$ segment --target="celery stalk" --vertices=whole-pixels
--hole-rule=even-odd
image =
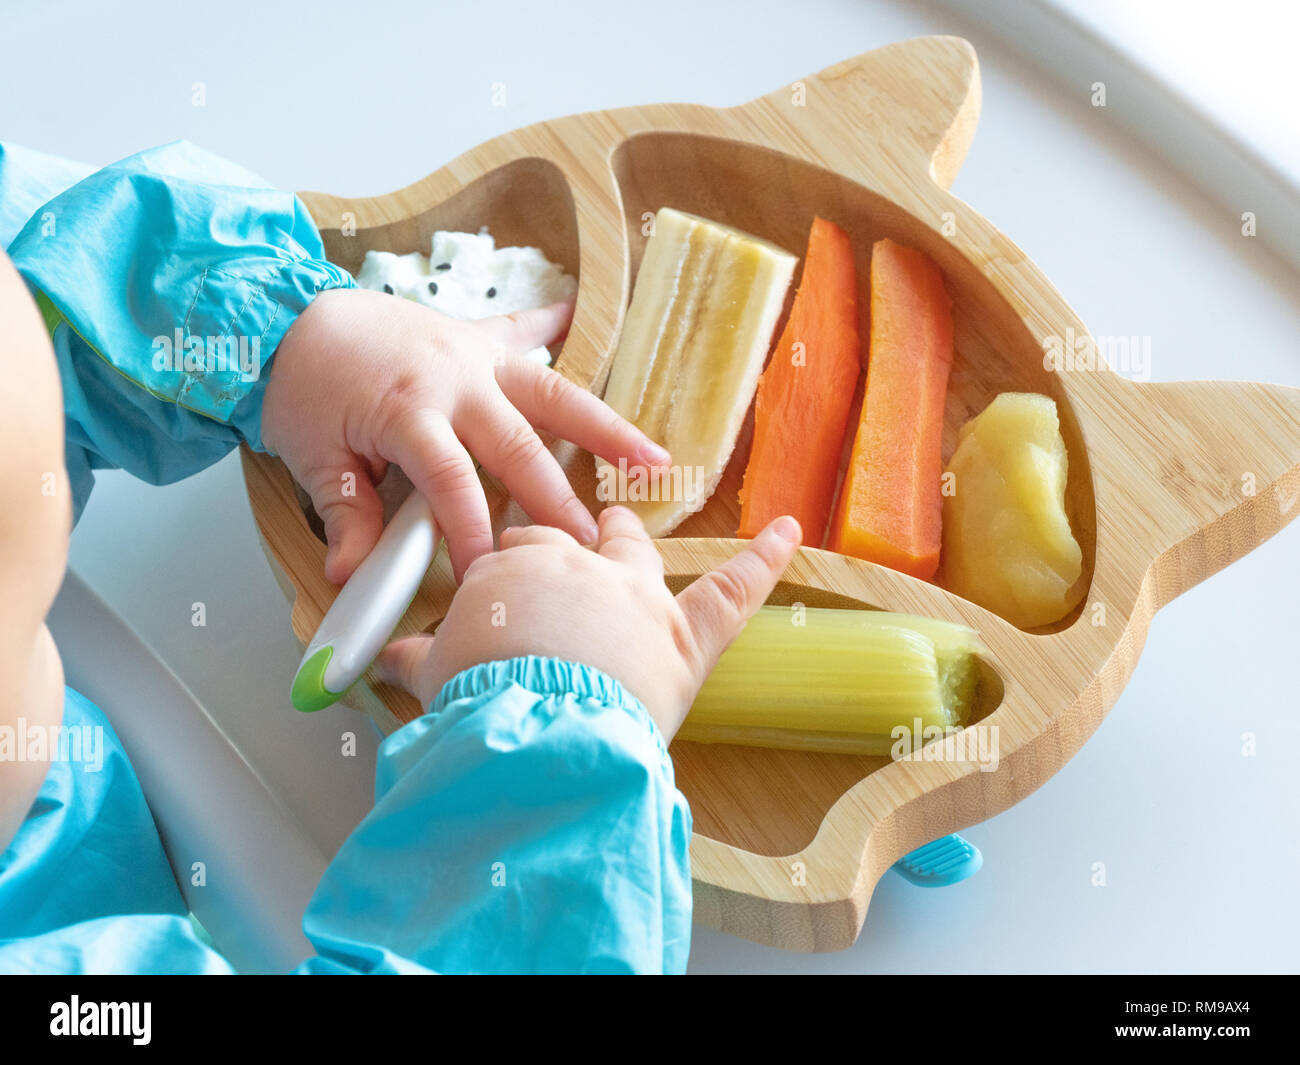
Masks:
[[[878,611],[775,607],[763,607],[724,654],[702,688],[677,736],[684,740],[863,754],[887,754],[894,742],[890,732],[896,727],[943,728],[962,724],[970,715],[977,689],[976,656],[983,647],[972,629],[938,620]]]

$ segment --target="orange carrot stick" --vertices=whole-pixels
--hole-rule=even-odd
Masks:
[[[830,548],[928,580],[937,570],[941,539],[941,448],[945,397],[953,353],[952,307],[938,267],[926,255],[885,239],[872,246],[869,357],[865,399],[830,536]]]
[[[838,469],[855,387],[861,371],[856,272],[849,236],[837,224],[815,217],[811,230],[800,283],[788,321],[759,383],[756,397],[753,443],[740,494],[741,512],[738,536],[753,537],[772,519],[787,513],[799,520],[807,546],[820,547],[833,504]]]

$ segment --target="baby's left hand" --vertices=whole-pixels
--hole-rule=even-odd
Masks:
[[[275,353],[263,403],[263,445],[281,457],[310,496],[323,521],[328,544],[325,569],[327,578],[341,585],[373,547],[382,530],[382,503],[374,487],[395,461],[427,500],[445,537],[457,581],[473,560],[493,550],[490,514],[473,460],[499,479],[535,521],[563,529],[588,544],[596,539],[597,525],[532,427],[546,429],[615,464],[662,466],[670,460],[667,453],[593,395],[522,354],[558,338],[567,330],[573,305],[565,304],[474,322],[456,320],[409,301],[373,291],[348,289],[322,292],[292,326]]]

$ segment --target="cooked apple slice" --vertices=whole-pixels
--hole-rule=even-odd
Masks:
[[[944,498],[940,582],[949,590],[992,611],[1022,629],[1050,625],[1065,616],[1081,599],[1082,552],[1071,528],[1065,506],[1068,460],[1054,401],[1045,395],[1005,392],[960,430],[956,450],[946,471],[954,477],[953,493]]]

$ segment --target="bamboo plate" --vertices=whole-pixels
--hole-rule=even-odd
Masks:
[[[1134,669],[1152,616],[1164,603],[1257,546],[1300,512],[1300,389],[1249,383],[1136,384],[1102,366],[1058,372],[1044,363],[1052,338],[1087,338],[1087,329],[1031,262],[991,224],[946,192],[972,139],[981,99],[976,57],[963,39],[935,37],[904,42],[857,57],[737,108],[671,104],[565,117],[495,138],[406,189],[368,200],[303,194],[333,261],[355,271],[367,250],[424,250],[434,229],[491,230],[501,244],[533,244],[580,278],[576,314],[557,367],[582,386],[601,391],[644,247],[643,222],[661,206],[673,206],[740,227],[801,254],[815,213],[839,222],[852,236],[864,285],[871,242],[887,236],[927,252],[942,268],[953,300],[956,351],[945,415],[945,457],[951,453],[959,426],[1003,390],[1038,391],[1056,399],[1070,460],[1067,502],[1083,551],[1088,594],[1074,613],[1047,631],[1026,632],[930,583],[829,552],[803,549],[772,601],[894,609],[965,622],[980,631],[989,649],[976,719],[997,740],[998,764],[991,772],[953,737],[899,760],[677,743],[672,747],[678,780],[695,813],[691,855],[697,915],[718,929],[789,949],[830,951],[854,942],[876,881],[904,852],[1006,810],[1057,772],[1095,730]],[[323,577],[324,546],[310,529],[287,471],[277,459],[244,450],[244,469],[252,507],[273,568],[293,603],[292,628],[305,644],[337,591]],[[674,590],[738,549],[736,492],[748,448],[748,428],[711,503],[659,546]],[[399,629],[401,633],[433,630],[455,591],[442,552]],[[348,698],[390,731],[420,712],[413,700],[368,678]],[[596,508],[591,456],[556,445],[576,488]],[[486,484],[497,527],[523,521],[496,484]]]

